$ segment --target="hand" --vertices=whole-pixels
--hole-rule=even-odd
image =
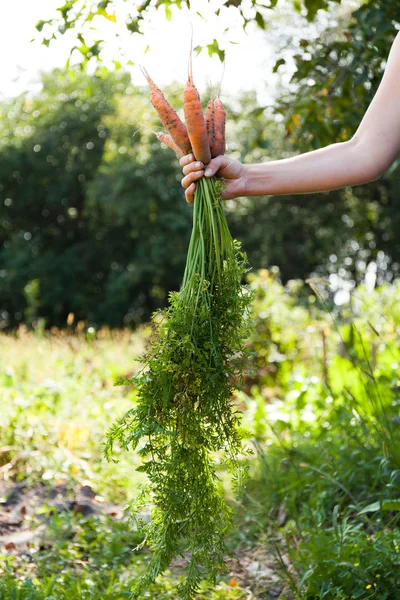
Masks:
[[[183,172],[185,176],[182,180],[182,185],[185,189],[185,196],[188,203],[192,204],[194,200],[195,182],[203,176],[208,177],[215,175],[224,179],[226,187],[223,193],[223,199],[226,200],[238,197],[245,194],[245,178],[244,174],[245,168],[240,162],[229,158],[224,155],[218,156],[212,159],[205,169],[203,162],[195,161],[194,155],[190,154],[180,158],[180,164],[183,168]]]

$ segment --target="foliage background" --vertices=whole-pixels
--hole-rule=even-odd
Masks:
[[[243,412],[242,429],[245,445],[255,453],[248,460],[250,479],[238,501],[227,484],[228,475],[222,464],[218,473],[235,516],[235,526],[226,538],[230,553],[227,570],[212,584],[202,581],[196,600],[350,600],[393,600],[400,584],[400,452],[400,383],[399,379],[400,285],[385,284],[371,293],[363,285],[354,290],[353,303],[330,312],[313,302],[299,304],[304,284],[300,279],[282,287],[277,274],[263,269],[249,279],[255,294],[252,317],[256,328],[249,341],[255,368],[233,401]],[[134,332],[103,329],[99,331],[29,330],[22,325],[14,335],[0,335],[0,388],[2,399],[0,430],[0,599],[43,600],[123,600],[149,563],[151,554],[145,547],[133,552],[141,540],[136,524],[124,518],[122,508],[136,499],[143,474],[135,470],[141,460],[136,452],[118,450],[118,463],[105,461],[101,449],[104,433],[114,420],[136,405],[137,387],[113,386],[117,377],[141,368],[137,360],[150,336],[150,326],[141,326]],[[176,598],[184,564],[182,559],[141,596],[141,600],[152,597],[162,600]],[[325,285],[315,281],[316,294],[322,294]]]
[[[130,377],[151,331],[142,321],[166,302],[168,291],[179,287],[191,225],[191,208],[184,204],[176,158],[156,141],[152,132],[159,126],[149,105],[147,89],[135,86],[123,70],[110,73],[101,65],[90,75],[78,67],[42,75],[42,90],[3,102],[0,107],[0,328],[13,329],[12,335],[0,334],[0,544],[0,600],[123,599],[150,561],[147,550],[131,551],[141,542],[137,530],[122,517],[122,506],[136,497],[141,476],[136,470],[139,456],[121,452],[119,463],[105,463],[100,450],[105,431],[116,418],[135,404],[137,389],[113,387],[117,376]],[[400,332],[399,229],[398,163],[378,183],[328,194],[239,200],[225,204],[232,230],[243,242],[255,270],[248,279],[255,293],[252,317],[255,327],[249,343],[255,366],[234,401],[243,413],[243,436],[255,455],[249,460],[250,479],[240,502],[226,493],[235,515],[235,527],[227,541],[234,558],[214,586],[202,581],[198,599],[365,600],[391,600],[400,586],[399,336]],[[275,39],[279,96],[272,106],[260,106],[254,93],[227,99],[229,154],[248,162],[280,158],[351,137],[378,85],[391,41],[400,26],[399,6],[394,0],[361,1],[354,16],[341,9],[342,3],[323,0],[259,1],[226,0],[223,4],[236,11],[246,27],[252,22]],[[149,590],[146,597],[175,598],[181,567],[179,563]],[[151,6],[174,12],[179,0],[145,0],[127,25],[134,31],[144,26]],[[56,37],[79,24],[73,17],[78,0],[69,0],[59,7],[60,21],[50,25]],[[294,43],[285,27],[288,18],[300,25],[315,19],[315,32]],[[338,307],[333,298],[334,284],[352,286],[351,300]],[[102,46],[89,47],[80,33],[80,53],[89,66]],[[83,18],[90,22],[92,8],[107,19],[109,2],[93,0]],[[320,25],[319,16],[323,10],[340,18],[334,28]],[[183,86],[172,83],[166,93],[178,107]],[[225,50],[211,41],[208,52],[220,54]],[[300,279],[312,275],[329,277],[312,279],[310,287]],[[122,331],[103,326],[129,325]]]
[[[136,325],[165,303],[168,292],[179,287],[191,224],[191,209],[185,205],[179,183],[180,173],[175,156],[157,143],[151,131],[160,127],[150,108],[146,89],[136,87],[122,71],[111,73],[100,66],[92,76],[73,68],[42,75],[42,91],[3,102],[0,114],[0,327],[7,328],[42,317],[48,326],[65,324],[69,314],[92,325]],[[252,21],[275,37],[278,60],[275,69],[278,80],[285,81],[293,59],[296,65],[290,83],[278,85],[279,96],[273,106],[259,107],[255,95],[248,93],[228,101],[228,152],[246,162],[276,159],[351,138],[379,83],[390,46],[400,22],[399,5],[393,1],[364,2],[355,13],[337,12],[337,4],[319,0],[293,3],[298,16],[288,4],[272,2],[267,9],[257,2],[246,8],[242,2],[225,2],[247,26]],[[243,243],[254,269],[278,265],[283,281],[315,274],[326,276],[335,274],[354,285],[362,281],[368,269],[376,272],[377,282],[395,279],[400,269],[398,168],[396,163],[382,180],[369,185],[320,195],[246,199],[227,204],[232,231]],[[338,15],[338,27],[321,29],[294,48],[282,32],[281,20],[297,18],[299,23],[318,18],[318,10],[329,10]],[[77,25],[73,18],[75,2],[68,2],[59,13],[66,30]],[[153,2],[144,2],[136,14],[136,23],[142,27]],[[179,107],[182,86],[173,83],[165,93]],[[93,3],[91,9],[106,17],[108,3]],[[156,2],[169,10],[178,2]],[[82,56],[88,60],[97,53],[84,50]],[[281,25],[274,31],[273,11]],[[54,25],[54,37],[62,33],[58,23]]]

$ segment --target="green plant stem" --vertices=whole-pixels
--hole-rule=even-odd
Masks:
[[[137,598],[168,566],[173,558],[180,555],[187,557],[186,576],[179,588],[179,599],[189,600],[195,597],[202,579],[215,580],[217,574],[225,569],[225,536],[231,524],[231,511],[226,503],[217,470],[220,458],[238,480],[242,480],[239,457],[244,451],[239,430],[240,416],[231,403],[232,392],[238,385],[246,355],[244,343],[249,331],[248,315],[252,296],[241,284],[241,279],[246,270],[246,258],[230,234],[222,204],[220,183],[214,179],[201,178],[196,187],[193,216],[193,225],[185,271],[180,292],[170,295],[170,302],[159,323],[155,323],[152,344],[142,361],[146,365],[138,381],[138,405],[110,430],[106,452],[110,456],[115,442],[124,448],[136,449],[140,442],[142,463],[139,469],[147,474],[148,482],[143,488],[135,507],[136,514],[150,507],[151,521],[141,523],[144,538],[154,553],[149,567],[133,591],[133,598]],[[232,365],[233,356],[242,358],[242,366]]]

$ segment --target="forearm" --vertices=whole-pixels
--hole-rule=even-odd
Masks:
[[[368,150],[354,138],[349,141],[331,145],[327,147],[286,159],[251,165],[245,165],[245,196],[273,195],[286,194],[303,194],[327,191],[369,182],[378,178],[383,173],[382,165],[376,163]]]

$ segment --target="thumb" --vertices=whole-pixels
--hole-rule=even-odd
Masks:
[[[210,177],[216,174],[221,167],[225,164],[226,160],[225,156],[221,155],[220,155],[210,160],[210,162],[207,166],[204,174],[206,177]]]

